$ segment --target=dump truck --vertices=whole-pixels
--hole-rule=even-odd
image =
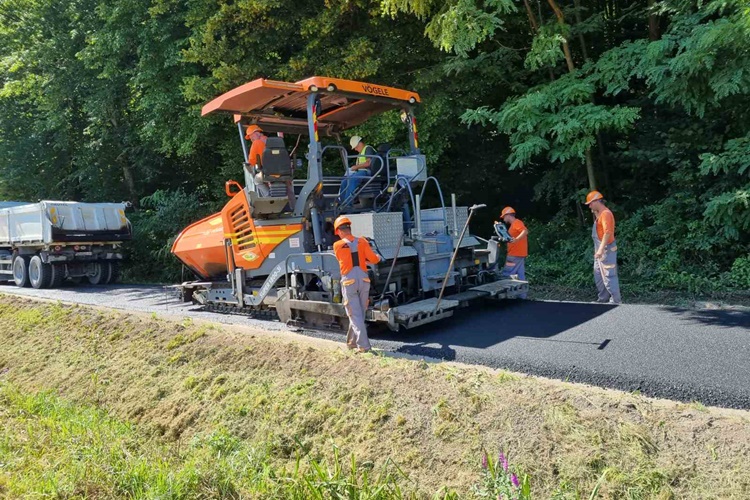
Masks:
[[[67,279],[80,280],[84,279],[95,285],[117,282],[120,274],[120,262],[123,258],[122,244],[132,238],[132,228],[125,214],[127,203],[86,203],[59,201],[42,201],[35,203],[13,202],[0,202],[0,280],[13,281],[18,287],[51,288],[58,287]]]
[[[200,304],[212,311],[246,314],[259,317],[276,317],[285,323],[315,328],[348,329],[348,320],[341,298],[340,268],[331,250],[335,239],[332,222],[343,213],[352,221],[353,235],[367,238],[383,259],[370,270],[371,298],[366,320],[387,325],[392,330],[414,327],[452,316],[454,311],[479,299],[510,299],[526,292],[528,283],[514,279],[500,279],[489,244],[468,231],[470,217],[480,206],[457,206],[455,194],[447,201],[438,179],[429,174],[425,157],[420,150],[415,107],[421,102],[417,92],[363,82],[316,76],[293,83],[262,79],[253,80],[218,97],[203,106],[202,115],[226,114],[232,117],[238,131],[243,158],[244,186],[231,179],[224,184],[229,203],[220,211],[185,228],[175,240],[171,251],[197,278],[176,286],[184,300]],[[342,145],[342,133],[386,113],[396,123],[401,122],[406,132],[401,145],[379,144],[369,156],[371,166],[366,176],[358,176],[356,190],[342,189],[342,182],[351,182],[350,167],[363,155],[351,153]],[[257,124],[268,137],[259,164],[248,163],[248,147],[244,130]],[[303,149],[307,168],[297,156]]]

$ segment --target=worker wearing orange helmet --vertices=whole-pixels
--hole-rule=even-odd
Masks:
[[[245,137],[245,139],[253,141],[248,156],[247,162],[250,166],[253,179],[257,191],[260,196],[270,196],[270,189],[267,184],[263,181],[263,176],[261,171],[262,165],[262,158],[266,143],[267,137],[258,125],[253,124],[247,127]]]
[[[253,141],[248,157],[248,162],[256,173],[253,177],[254,183],[257,187],[257,191],[260,196],[271,196],[269,185],[263,180],[262,169],[262,159],[268,137],[258,125],[252,124],[246,130],[245,139]],[[292,181],[287,179],[286,184],[287,197],[289,201],[289,210],[293,210],[296,202]]]
[[[598,302],[621,303],[621,299],[617,266],[617,248],[615,236],[615,220],[611,211],[606,207],[603,195],[598,191],[591,191],[586,197],[586,204],[591,210],[595,217],[592,229],[592,238],[594,242],[594,278],[598,293]]]
[[[369,301],[370,282],[367,271],[367,264],[378,264],[381,259],[372,249],[366,239],[353,236],[351,230],[351,220],[345,216],[339,216],[334,223],[334,231],[340,239],[334,243],[333,250],[340,267],[343,302],[349,321],[349,327],[347,333],[347,346],[360,352],[365,352],[371,349],[365,322],[365,314]]]
[[[503,222],[509,226],[508,233],[512,239],[507,243],[507,252],[505,264],[501,274],[502,278],[507,278],[513,275],[517,275],[518,279],[525,281],[525,260],[528,255],[528,230],[522,220],[518,219],[513,208],[508,206],[503,209],[500,215]],[[520,298],[525,299],[526,295],[519,295]]]
[[[245,137],[245,139],[253,141],[252,143],[247,162],[253,166],[261,164],[261,159],[264,151],[267,138],[262,129],[257,125],[254,124],[247,127]]]

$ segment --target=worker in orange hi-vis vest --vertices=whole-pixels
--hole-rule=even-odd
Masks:
[[[347,346],[360,352],[369,351],[371,347],[367,333],[365,321],[365,314],[369,301],[370,282],[367,271],[367,264],[378,264],[381,259],[372,249],[366,239],[353,236],[351,232],[351,220],[345,216],[339,216],[334,223],[334,231],[341,239],[333,244],[334,254],[340,266],[343,302],[349,321],[349,327],[347,333]]]
[[[515,210],[511,207],[505,207],[500,214],[501,220],[509,226],[508,233],[512,238],[507,244],[507,252],[505,264],[501,274],[504,279],[516,274],[519,280],[526,281],[525,274],[525,260],[528,255],[528,230],[521,219],[517,219]],[[518,297],[525,300],[526,294],[523,294]]]
[[[245,138],[252,141],[251,147],[248,156],[247,162],[252,170],[250,172],[253,178],[256,190],[260,196],[270,196],[270,189],[263,179],[262,173],[262,157],[265,149],[267,138],[262,129],[257,125],[251,125],[247,127]]]
[[[594,242],[594,278],[598,293],[597,302],[620,304],[621,300],[617,264],[617,246],[615,236],[615,220],[611,211],[606,207],[603,195],[597,191],[591,191],[587,196],[585,204],[590,208],[595,217],[592,229],[592,238]]]

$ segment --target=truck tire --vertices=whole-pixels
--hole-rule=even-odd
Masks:
[[[107,283],[111,274],[111,265],[107,262],[98,262],[94,264],[95,270],[95,274],[88,277],[89,282],[93,285],[103,285]]]
[[[65,270],[64,265],[60,264],[53,264],[51,267],[51,275],[50,288],[57,288],[61,286],[64,281],[65,275]]]
[[[17,255],[13,261],[12,267],[14,283],[19,287],[29,287],[29,276],[28,269],[30,260],[28,256]]]
[[[106,282],[109,284],[114,284],[119,282],[121,274],[120,262],[116,261],[112,261],[114,262],[109,262],[110,268],[110,273],[109,280]]]
[[[44,263],[39,255],[34,255],[29,262],[28,273],[31,286],[36,289],[49,288],[52,281],[52,265]]]

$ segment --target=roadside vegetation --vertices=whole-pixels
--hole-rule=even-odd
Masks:
[[[748,413],[654,400],[636,395],[528,377],[502,371],[353,354],[325,342],[239,328],[118,313],[0,296],[0,464],[0,491],[7,496],[60,496],[168,498],[222,497],[327,498],[496,498],[499,493],[540,498],[648,498],[746,498],[750,491],[750,417]]]
[[[27,200],[131,201],[136,238],[128,249],[126,280],[173,283],[184,276],[168,249],[182,228],[225,205],[224,181],[242,178],[241,153],[231,118],[200,118],[200,107],[221,93],[259,77],[293,81],[313,75],[327,75],[415,89],[424,100],[417,110],[420,142],[431,172],[463,204],[486,203],[489,207],[473,219],[473,232],[486,237],[502,207],[512,205],[531,230],[527,272],[535,285],[548,286],[564,295],[592,296],[590,214],[580,204],[593,181],[604,194],[616,215],[624,300],[682,301],[701,297],[746,302],[750,283],[750,68],[750,13],[744,0],[538,0],[493,0],[247,1],[225,4],[212,1],[133,0],[115,5],[105,0],[0,0],[0,199]],[[401,148],[405,140],[397,116],[385,116],[355,131],[373,145],[386,142]]]

